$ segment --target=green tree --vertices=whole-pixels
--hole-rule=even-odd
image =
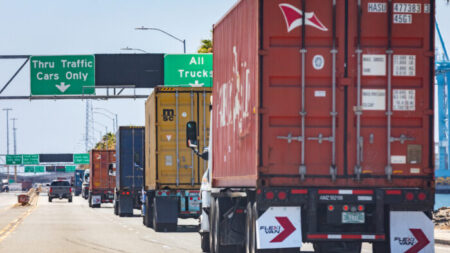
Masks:
[[[203,39],[205,40],[201,40],[201,45],[199,49],[198,48],[198,53],[212,53],[213,51],[213,45],[212,40],[208,39]]]
[[[95,145],[95,149],[106,150],[111,150],[115,149],[116,143],[116,137],[114,133],[108,133],[104,135],[101,141],[100,141]]]

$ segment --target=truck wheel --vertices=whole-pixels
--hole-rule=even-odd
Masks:
[[[144,225],[148,227],[153,227],[153,207],[149,204],[152,203],[152,199],[148,198],[145,203],[145,211],[143,219],[144,219]]]
[[[88,203],[90,208],[94,207],[92,205],[92,197],[90,193],[89,192],[88,199]]]
[[[155,197],[152,207],[152,212],[153,214],[151,218],[152,218],[153,228],[155,231],[156,232],[162,232],[163,230],[162,224],[158,223],[157,220],[156,204],[155,203],[156,199]]]
[[[114,201],[114,214],[117,215],[118,215],[118,205],[117,201]]]
[[[72,203],[72,198],[69,198],[68,201],[70,203]]]
[[[201,244],[202,252],[208,252],[210,251],[210,247],[209,243],[210,239],[209,233],[202,233],[201,236]]]
[[[48,199],[48,202],[52,202],[52,198],[50,196]]]
[[[361,242],[324,242],[320,243],[315,243],[313,244],[315,252],[320,253],[360,253],[362,244]]]
[[[254,235],[254,227],[253,218],[254,216],[253,211],[253,207],[251,203],[252,202],[248,202],[246,209],[246,214],[245,235],[245,252],[248,253],[254,253],[255,251],[254,245],[256,244],[256,238]]]
[[[214,243],[214,247],[210,248],[212,249],[214,253],[222,253],[233,252],[237,251],[235,246],[224,246],[220,244],[220,226],[221,220],[220,218],[223,214],[220,213],[220,208],[219,201],[218,197],[215,201],[214,206],[215,211],[214,214],[213,223],[212,221],[213,226],[212,230],[211,230],[213,234],[211,235],[215,238],[213,239]]]

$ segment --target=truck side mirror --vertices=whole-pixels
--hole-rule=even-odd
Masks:
[[[186,125],[186,146],[190,148],[197,148],[198,144],[197,137],[197,129],[196,122],[192,121],[189,121]]]

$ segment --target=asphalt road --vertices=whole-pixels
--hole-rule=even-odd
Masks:
[[[135,211],[136,217],[120,218],[113,214],[113,209],[111,204],[104,205],[100,208],[94,209],[88,207],[87,201],[79,197],[74,197],[73,203],[69,203],[65,200],[54,200],[50,204],[44,194],[40,196],[37,205],[22,207],[11,207],[17,200],[15,193],[0,193],[0,252],[17,253],[29,252],[38,253],[76,253],[99,252],[114,253],[169,252],[201,252],[200,245],[200,238],[196,231],[197,220],[192,219],[184,220],[179,220],[180,225],[177,232],[171,233],[156,233],[151,229],[142,225],[142,220]],[[436,253],[450,253],[450,247],[436,245]],[[371,253],[370,244],[364,244],[362,253]],[[311,245],[306,244],[301,251],[312,251]]]

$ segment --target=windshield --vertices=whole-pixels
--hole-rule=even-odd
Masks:
[[[69,182],[65,181],[55,181],[51,183],[51,186],[70,186]]]

